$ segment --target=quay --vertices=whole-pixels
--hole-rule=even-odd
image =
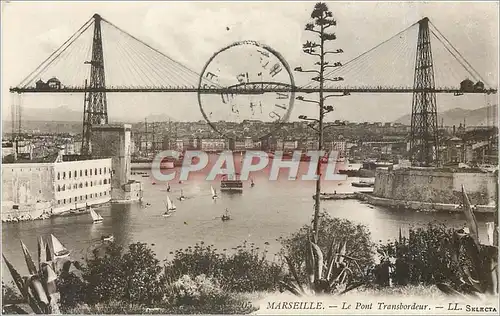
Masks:
[[[320,200],[338,200],[355,199],[359,199],[358,195],[356,193],[358,192],[351,192],[327,193],[323,192],[321,193],[320,194]],[[372,190],[361,191],[367,193],[371,193],[374,191]],[[313,195],[312,198],[315,199],[317,195]]]

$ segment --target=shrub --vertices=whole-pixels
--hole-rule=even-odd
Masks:
[[[319,233],[319,240],[317,244],[323,253],[328,253],[332,243],[346,243],[346,257],[355,259],[361,270],[366,271],[373,263],[373,251],[374,245],[371,241],[370,233],[367,227],[363,225],[354,223],[348,220],[330,217],[326,212],[321,215],[318,227]],[[300,267],[306,260],[307,256],[307,252],[310,247],[309,242],[310,233],[312,230],[312,225],[305,225],[297,232],[285,239],[280,239],[283,246],[281,254],[286,255],[294,266]],[[306,273],[305,269],[300,269],[297,272],[301,278],[306,278]],[[360,279],[365,276],[359,276]]]
[[[79,277],[73,273],[64,273],[66,274],[61,274],[57,282],[57,287],[60,294],[60,300],[59,302],[62,310],[66,311],[70,308],[76,307],[79,304],[85,301],[86,297],[87,289],[86,283]]]
[[[205,314],[245,314],[257,310],[246,300],[233,292],[224,291],[216,280],[202,274],[193,278],[188,275],[184,275],[168,287],[165,299],[167,306],[165,306],[169,313],[182,314],[204,313]]]
[[[203,274],[197,276],[193,279],[190,275],[185,275],[172,284],[172,288],[171,292],[174,300],[174,305],[197,305],[206,304],[208,301],[216,299],[221,295],[222,291],[219,285],[211,278],[207,277]]]
[[[137,243],[129,245],[128,253],[123,254],[123,248],[112,243],[107,249],[103,257],[96,256],[88,260],[84,277],[88,284],[87,291],[88,295],[87,299],[89,303],[94,304],[99,302],[116,301],[126,301],[132,304],[137,304],[150,305],[161,300],[163,291],[164,283],[162,272],[162,268],[155,256],[154,252],[143,243]]]
[[[279,280],[283,277],[281,265],[277,263],[266,260],[266,251],[260,251],[252,245],[250,247],[246,242],[241,246],[236,247],[236,252],[231,254],[223,252],[219,252],[211,246],[206,246],[202,243],[186,249],[177,250],[173,259],[166,262],[165,273],[170,283],[174,282],[182,276],[187,275],[193,278],[201,274],[214,279],[226,291],[238,292],[271,291],[277,289]]]
[[[453,229],[449,229],[443,224],[433,223],[429,223],[428,226],[410,229],[408,238],[401,238],[378,247],[378,252],[382,261],[381,265],[391,266],[391,272],[389,276],[396,284],[404,285],[409,284],[433,284],[448,280],[456,272],[457,266],[452,262],[450,251],[443,245],[443,241],[451,239],[453,235]]]

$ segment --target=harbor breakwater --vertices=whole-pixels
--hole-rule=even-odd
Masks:
[[[449,169],[411,167],[402,169],[376,169],[373,194],[357,194],[357,198],[373,205],[427,211],[460,211],[460,206],[462,202],[462,184],[465,188],[471,203],[475,208],[477,212],[495,212],[498,177],[496,173],[484,172],[468,169],[453,170]]]

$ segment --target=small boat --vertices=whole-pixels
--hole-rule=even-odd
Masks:
[[[218,198],[216,191],[213,187],[212,185],[211,188],[212,199],[214,199],[214,200]]]
[[[251,187],[254,187],[255,185],[255,184],[254,182],[252,178],[251,181]]]
[[[173,203],[171,203],[170,199],[167,196],[167,203],[165,203],[166,210],[163,214],[162,216],[164,217],[168,217],[172,216],[172,214],[175,210],[175,206],[173,206],[174,208],[173,210],[172,207]],[[169,200],[170,202],[171,204],[169,204]]]
[[[69,256],[70,255],[70,251],[65,247],[62,244],[53,234],[51,234],[52,246],[53,244],[54,257],[55,259],[60,258],[64,258]]]
[[[169,192],[170,192],[171,188],[169,183],[167,183],[167,187],[166,191]]]
[[[243,182],[235,177],[227,175],[225,175],[221,181],[221,191],[231,191],[242,192],[243,190]]]
[[[90,209],[90,214],[94,223],[99,223],[103,221],[103,219],[101,215],[96,212],[91,208]]]
[[[142,177],[146,178],[150,176],[147,174],[142,174]]]
[[[351,186],[358,187],[374,187],[374,181],[361,180],[358,182],[353,182],[352,181]]]
[[[225,213],[226,214],[222,215],[221,220],[223,221],[227,221],[231,219],[229,213],[228,209],[226,207]]]
[[[101,237],[102,242],[103,241],[107,241],[111,242],[114,241],[114,237],[111,233],[110,235],[105,235]]]
[[[181,194],[179,198],[177,198],[181,201],[184,201],[186,199],[184,195],[183,196],[183,192],[181,189]]]
[[[167,201],[166,203],[167,211],[171,211],[176,210],[176,206],[175,205],[167,195]]]
[[[156,182],[154,181],[153,180],[152,185],[156,185]]]

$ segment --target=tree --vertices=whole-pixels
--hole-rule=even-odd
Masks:
[[[325,81],[340,81],[344,79],[340,77],[330,78],[325,78],[324,74],[327,69],[343,66],[339,61],[331,64],[325,60],[328,54],[336,54],[343,53],[343,49],[337,49],[329,52],[326,48],[326,43],[336,40],[336,34],[327,31],[338,24],[337,23],[327,5],[321,2],[316,4],[311,14],[312,22],[306,24],[305,30],[315,34],[319,38],[319,43],[312,41],[307,41],[303,45],[303,52],[319,59],[314,65],[319,65],[319,69],[304,70],[300,67],[295,68],[295,71],[302,72],[310,72],[318,75],[311,80],[319,82],[319,100],[308,100],[301,96],[296,97],[299,101],[314,103],[319,104],[319,119],[313,119],[303,115],[299,116],[299,119],[314,121],[308,125],[318,133],[318,149],[321,153],[323,149],[323,133],[325,128],[324,121],[324,115],[334,110],[332,105],[325,106],[325,102],[327,98],[335,96],[342,96],[347,94],[324,96],[324,85]],[[321,160],[318,160],[316,175],[317,173],[315,203],[315,209],[313,222],[314,242],[318,243],[318,224],[320,209],[321,173]],[[318,125],[316,129],[315,124]]]

